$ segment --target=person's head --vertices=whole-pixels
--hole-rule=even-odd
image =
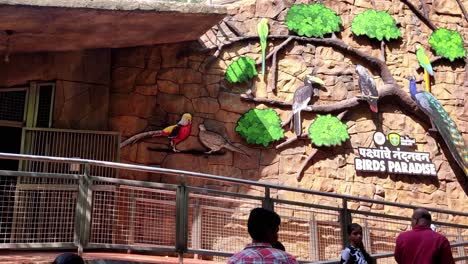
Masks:
[[[362,247],[362,237],[363,239],[362,232],[362,227],[358,224],[356,223],[352,223],[347,226],[347,232],[349,241],[352,246],[357,247]]]
[[[52,264],[84,264],[84,260],[78,255],[71,253],[63,253],[56,257],[56,258]]]
[[[272,247],[283,251],[286,251],[284,246],[281,242],[277,241],[273,243],[272,242]]]
[[[425,226],[430,227],[432,220],[431,216],[428,210],[423,208],[416,208],[413,213],[411,220],[411,226],[414,227],[419,225],[421,226]]]
[[[278,214],[272,211],[262,208],[254,208],[250,213],[248,221],[248,231],[254,242],[273,243],[277,241],[278,237],[279,226],[281,222],[281,220]]]

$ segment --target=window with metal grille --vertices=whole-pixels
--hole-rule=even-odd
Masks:
[[[53,101],[53,85],[51,84],[42,84],[44,85],[39,85],[39,95],[38,102],[36,127],[50,127],[51,123],[52,99]]]
[[[26,97],[26,88],[18,89],[10,89],[0,90],[0,120],[22,122],[23,122]]]

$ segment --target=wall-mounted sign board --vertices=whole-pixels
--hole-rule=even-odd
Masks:
[[[391,133],[386,136],[381,132],[376,132],[373,136],[376,148],[358,148],[358,156],[355,160],[355,171],[400,174],[435,176],[437,175],[436,168],[430,159],[430,154],[426,152],[417,152],[413,150],[415,145],[415,139],[407,137],[402,137],[396,133]]]

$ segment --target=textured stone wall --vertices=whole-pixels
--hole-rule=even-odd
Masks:
[[[29,81],[46,82],[50,81],[56,84],[52,127],[68,129],[107,130],[108,120],[109,91],[110,77],[110,50],[89,50],[85,51],[48,53],[20,54],[11,55],[9,63],[0,59],[0,87],[4,88],[16,86],[22,86],[29,87]]]
[[[368,198],[468,212],[467,182],[464,175],[455,175],[454,164],[450,165],[441,147],[444,143],[440,137],[427,133],[428,126],[407,115],[389,100],[379,103],[380,113],[374,116],[367,108],[355,108],[342,120],[348,125],[351,138],[341,147],[320,150],[306,169],[304,179],[298,183],[294,175],[312,148],[308,140],[299,141],[277,151],[274,144],[266,148],[247,145],[234,131],[237,120],[241,114],[255,105],[239,100],[239,94],[252,87],[248,85],[229,85],[224,80],[224,71],[232,60],[244,54],[256,59],[260,57],[259,42],[251,41],[231,46],[221,52],[220,57],[207,69],[201,67],[207,56],[195,53],[185,56],[177,56],[180,52],[189,48],[189,44],[167,45],[116,50],[113,54],[110,114],[110,129],[121,131],[124,138],[144,131],[160,129],[177,121],[183,112],[191,112],[195,117],[190,137],[177,146],[181,149],[203,149],[198,140],[198,124],[204,122],[213,130],[224,132],[233,142],[242,144],[251,157],[227,151],[225,155],[200,155],[178,154],[161,151],[149,151],[148,148],[165,148],[168,144],[168,139],[152,138],[122,149],[121,155],[122,161],[126,162],[197,171],[322,191],[353,195]],[[326,82],[325,88],[321,90],[316,104],[326,104],[352,97],[360,93],[353,66],[361,61],[327,47],[318,47],[305,43],[292,42],[278,55],[278,94],[267,94],[270,99],[291,101],[295,89],[302,84],[304,76],[315,69],[318,76]],[[373,147],[372,136],[377,127],[382,127],[384,133],[395,132],[416,138],[418,151],[430,151],[432,160],[436,165],[439,177],[435,178],[421,176],[357,174],[354,169],[357,147]],[[400,0],[384,1],[375,0],[377,10],[385,10],[396,18],[402,32],[402,38],[389,44],[386,49],[387,63],[393,76],[406,91],[409,82],[403,77],[416,74],[417,61],[414,48],[416,42],[423,43],[432,58],[427,42],[431,32]],[[445,62],[436,63],[432,91],[457,124],[464,136],[468,141],[468,116],[467,95],[464,88],[465,74],[464,62]],[[229,10],[233,15],[231,22],[246,35],[256,35],[256,26],[260,17],[268,17],[272,34],[288,34],[283,21],[288,8],[295,1],[246,0]],[[323,3],[337,12],[343,20],[343,29],[338,36],[351,46],[378,57],[380,45],[361,39],[357,41],[350,32],[350,24],[353,17],[371,6],[369,1],[352,0],[334,1],[328,0]],[[468,40],[468,23],[461,16],[455,1],[427,1],[429,17],[438,26],[457,30]],[[397,209],[366,203],[350,203],[351,208],[358,209],[404,215],[409,215],[409,210],[395,211]],[[280,191],[275,197],[327,204],[338,205],[336,200],[302,196]],[[221,31],[213,30],[201,38],[207,46],[218,43],[223,39]],[[141,174],[124,175],[130,178],[167,182],[172,180],[157,175]],[[305,112],[303,126],[307,127],[316,115]],[[232,191],[255,193],[255,189],[231,187]],[[284,121],[290,111],[277,110]],[[269,51],[282,41],[269,41]],[[200,185],[213,184],[205,182],[196,182]],[[378,86],[383,84],[376,76]],[[291,137],[293,133],[287,132],[286,136]]]

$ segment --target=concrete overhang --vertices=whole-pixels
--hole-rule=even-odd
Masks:
[[[53,51],[63,51],[102,48],[116,48],[190,41],[197,39],[226,16],[227,11],[225,7],[203,4],[172,2],[165,2],[150,0],[0,0],[0,52],[23,53]]]

